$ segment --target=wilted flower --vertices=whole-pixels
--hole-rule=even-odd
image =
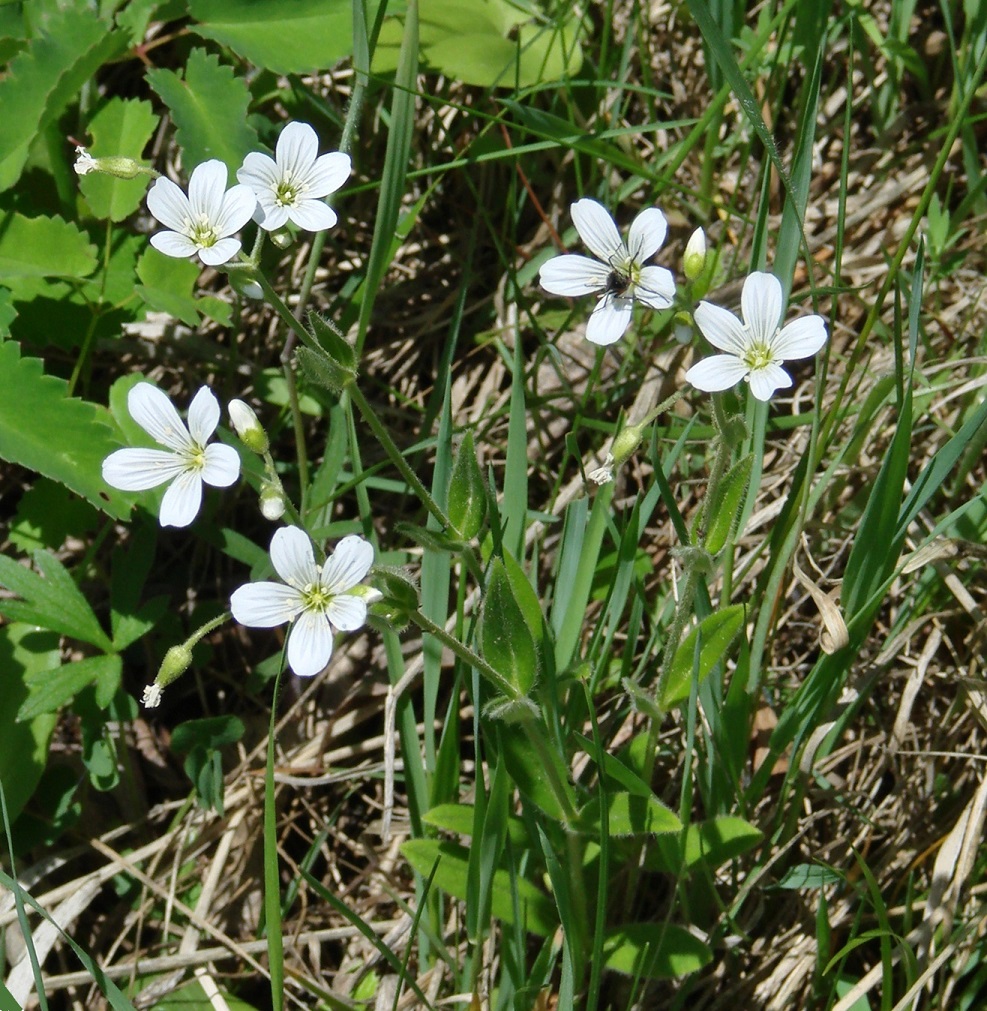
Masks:
[[[257,199],[250,187],[238,184],[227,190],[228,170],[222,161],[212,159],[198,165],[190,176],[188,197],[175,183],[164,177],[159,177],[148,192],[147,205],[152,215],[171,230],[155,233],[150,239],[152,246],[170,257],[187,257],[197,254],[203,263],[214,266],[226,263],[236,255],[241,246],[240,240],[230,237],[249,221],[257,206]]]
[[[274,160],[264,153],[254,152],[247,155],[242,166],[237,172],[237,179],[251,188],[258,201],[255,218],[263,229],[271,231],[281,228],[290,220],[303,229],[317,231],[332,227],[337,222],[337,215],[322,199],[342,186],[350,174],[351,161],[348,155],[338,152],[318,156],[318,138],[311,125],[297,122],[288,124],[282,131],[277,141]]]
[[[191,523],[200,508],[203,482],[216,487],[228,487],[238,478],[240,465],[239,456],[233,448],[222,444],[206,445],[218,425],[220,414],[219,402],[207,387],[202,387],[190,403],[187,428],[166,395],[150,383],[142,382],[134,386],[128,393],[128,409],[136,422],[166,449],[142,448],[125,448],[113,452],[102,462],[103,479],[113,487],[127,491],[143,491],[171,481],[162,500],[159,519],[162,526],[184,527]]]
[[[371,544],[358,535],[345,536],[322,566],[315,562],[312,544],[307,534],[298,527],[284,527],[275,532],[269,553],[275,570],[285,583],[262,581],[244,585],[232,593],[231,608],[235,620],[246,626],[266,628],[292,622],[287,645],[288,665],[298,676],[314,676],[328,664],[332,653],[334,630],[352,631],[361,627],[366,619],[368,598],[363,587],[357,586],[372,566],[374,554]]]
[[[612,218],[602,205],[593,199],[583,198],[570,207],[573,221],[582,240],[598,259],[593,259],[577,254],[565,254],[551,258],[540,269],[540,284],[552,294],[569,296],[602,293],[587,325],[586,336],[591,342],[602,345],[612,344],[622,336],[631,322],[634,300],[658,310],[670,307],[675,291],[671,272],[662,267],[643,265],[663,244],[667,231],[666,218],[658,208],[647,208],[639,213],[630,227],[627,245],[622,239]]]
[[[781,327],[780,323],[783,311],[781,283],[773,274],[754,271],[745,281],[742,293],[743,322],[732,313],[709,302],[701,301],[695,312],[695,321],[710,344],[726,353],[707,358],[692,366],[686,374],[686,379],[699,389],[708,392],[724,390],[743,380],[748,381],[754,398],[767,402],[776,390],[791,387],[792,379],[779,363],[811,357],[823,346],[827,338],[825,321],[818,315],[803,316]]]

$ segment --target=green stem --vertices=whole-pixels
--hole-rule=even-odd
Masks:
[[[283,668],[282,663],[276,677],[272,701],[267,750],[263,820],[264,840],[264,895],[265,923],[271,986],[272,1004],[273,1011],[281,1011],[284,1007],[283,943],[280,882],[277,842],[277,818],[274,776],[277,704]]]

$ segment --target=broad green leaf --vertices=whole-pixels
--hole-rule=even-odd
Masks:
[[[29,41],[27,47],[12,60],[0,84],[0,119],[8,142],[0,152],[0,191],[8,189],[16,183],[25,165],[32,141],[56,121],[71,102],[76,101],[80,90],[106,61],[123,52],[128,44],[125,34],[114,30],[86,5],[67,4],[58,9],[50,10],[39,18],[36,36]]]
[[[606,794],[608,832],[612,836],[648,835],[682,831],[682,824],[677,815],[653,796],[643,797],[624,792]],[[601,822],[600,799],[595,797],[580,813],[580,822],[583,830],[598,836]]]
[[[0,612],[15,620],[27,621],[107,650],[113,647],[87,602],[67,571],[53,555],[39,550],[33,557],[41,573],[39,574],[7,557],[0,555],[0,584],[23,599],[21,600],[0,599]]]
[[[715,555],[723,548],[727,540],[735,531],[744,502],[753,462],[753,455],[747,455],[731,468],[724,478],[719,490],[718,500],[709,521],[705,547],[710,554]]]
[[[557,920],[553,903],[537,886],[527,879],[511,875],[503,869],[494,872],[492,892],[492,911],[494,916],[507,923],[514,923],[514,902],[512,892],[516,890],[523,925],[531,932],[546,937],[556,928]],[[401,845],[401,851],[412,867],[425,878],[439,860],[433,883],[450,895],[465,902],[468,885],[468,853],[465,848],[451,842],[428,839],[412,839]]]
[[[101,304],[103,314],[108,306],[125,307],[130,320],[143,319],[145,315],[143,303],[136,295],[137,266],[140,257],[148,247],[147,236],[138,234],[129,234],[122,229],[114,229],[107,247],[95,273],[69,298],[80,307],[80,317],[84,309],[91,318],[94,304]],[[76,339],[80,343],[84,338],[84,333]]]
[[[473,834],[474,806],[467,804],[450,804],[438,804],[421,817],[424,822],[449,832],[468,837]],[[512,816],[507,818],[507,831],[514,845],[521,848],[526,848],[530,845],[527,832],[523,822],[520,818]]]
[[[845,883],[845,877],[839,872],[831,868],[816,864],[798,864],[789,869],[784,876],[778,883],[777,887],[785,889],[800,890],[811,890]]]
[[[18,501],[16,518],[9,528],[8,532],[11,542],[23,552],[28,553],[39,548],[46,548],[54,551],[60,548],[70,534],[79,537],[95,533],[95,529],[102,521],[98,513],[86,502],[71,493],[62,484],[39,477]]]
[[[0,221],[0,275],[8,285],[11,279],[34,277],[55,277],[86,278],[97,268],[96,249],[90,242],[88,236],[74,225],[58,217],[41,217],[29,218],[15,212],[8,212]]]
[[[200,267],[191,261],[167,256],[150,246],[140,258],[136,267],[137,275],[143,283],[135,287],[136,291],[150,309],[166,313],[192,327],[199,325],[200,318],[196,302],[192,292],[200,273]]]
[[[724,659],[732,643],[743,627],[745,614],[744,605],[737,604],[728,606],[707,616],[698,626],[694,628],[676,650],[668,680],[659,704],[665,711],[689,698],[694,672],[695,651],[697,638],[701,641],[697,675],[699,685],[707,678],[717,663]]]
[[[186,721],[174,729],[171,742],[173,750],[179,753],[191,751],[196,746],[214,749],[238,742],[246,731],[243,722],[235,716],[227,715],[218,717],[203,718]]]
[[[190,27],[193,32],[227,46],[240,56],[277,74],[302,74],[329,68],[352,52],[352,0],[253,0],[248,5],[241,0],[189,0],[190,14],[201,23]],[[373,18],[372,10],[367,17]]]
[[[553,787],[553,779],[538,752],[527,737],[524,729],[520,726],[506,724],[501,727],[500,738],[503,758],[512,779],[522,794],[554,820],[564,823],[569,819]],[[554,768],[554,780],[561,784],[568,797],[571,809],[576,807],[574,792],[569,780],[569,770],[564,760],[555,750],[547,732],[542,727],[535,727],[533,732],[545,736],[544,753]]]
[[[637,923],[623,926],[607,932],[604,942],[605,963],[607,968],[635,978],[664,979],[687,975],[700,969],[712,960],[712,952],[708,945],[683,928],[672,924],[654,923]]]
[[[527,695],[533,686],[537,675],[538,660],[533,638],[514,595],[503,561],[496,557],[492,563],[484,598],[481,631],[481,642],[484,659],[523,695]]]
[[[21,358],[17,343],[10,341],[0,344],[0,459],[27,467],[63,484],[112,517],[121,518],[129,514],[130,504],[119,492],[105,484],[101,475],[102,459],[120,446],[107,411],[80,399],[67,397],[65,380],[43,374],[41,360],[34,358]]]
[[[649,868],[675,874],[684,868],[689,869],[701,864],[713,869],[753,848],[763,840],[763,833],[744,819],[736,816],[721,816],[710,820],[690,824],[686,830],[684,844],[680,836],[666,835],[657,840],[657,848],[653,853],[654,859],[648,862]]]
[[[448,502],[448,514],[452,524],[463,539],[469,541],[478,534],[485,515],[487,500],[485,483],[477,460],[473,434],[472,430],[467,430],[457,451],[450,478]]]
[[[116,655],[104,655],[89,658],[35,673],[27,678],[30,694],[18,711],[17,718],[22,721],[31,719],[39,714],[55,712],[90,684],[95,685],[97,702],[102,708],[106,708],[119,686],[122,670],[122,659]]]
[[[160,69],[148,72],[146,80],[168,107],[176,127],[176,139],[183,152],[184,165],[193,167],[209,159],[217,158],[225,162],[232,174],[241,166],[246,154],[259,148],[256,132],[248,121],[250,94],[245,81],[235,76],[232,68],[219,63],[218,57],[198,48],[192,51],[187,61],[184,80],[172,71]]]
[[[125,157],[140,162],[145,148],[159,122],[150,103],[140,100],[113,98],[97,112],[89,124],[89,132],[92,138],[89,152],[94,158],[109,157]],[[98,218],[119,222],[135,211],[140,204],[151,180],[148,175],[140,175],[132,179],[123,179],[101,173],[92,173],[80,179],[80,187],[94,215]]]
[[[10,818],[14,820],[34,791],[45,768],[50,738],[56,722],[55,714],[40,715],[27,722],[17,722],[17,712],[27,699],[29,692],[24,677],[57,667],[59,662],[58,637],[51,632],[37,632],[33,626],[16,623],[0,626],[0,780],[3,784]]]

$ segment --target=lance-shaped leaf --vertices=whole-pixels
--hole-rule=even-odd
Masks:
[[[537,655],[534,641],[523,614],[515,598],[504,563],[499,559],[493,559],[484,600],[481,640],[483,656],[491,666],[516,688],[519,694],[526,696],[533,686],[537,675]]]

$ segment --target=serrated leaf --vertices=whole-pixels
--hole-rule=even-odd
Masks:
[[[723,548],[727,540],[735,531],[743,505],[753,463],[753,456],[749,454],[732,467],[724,478],[720,486],[717,504],[710,519],[705,547],[710,554],[715,555]]]
[[[70,102],[77,100],[80,88],[91,79],[102,64],[125,50],[128,44],[124,33],[116,31],[85,5],[66,5],[60,9],[51,10],[39,19],[36,36],[29,41],[26,48],[12,60],[5,76],[0,82],[0,117],[8,142],[0,152],[0,191],[8,189],[16,183],[25,165],[32,142],[58,118]]]
[[[235,76],[233,68],[219,63],[218,57],[198,48],[192,51],[186,64],[184,81],[174,72],[161,69],[148,72],[146,79],[168,108],[176,127],[176,139],[183,152],[184,164],[193,167],[213,157],[224,161],[232,173],[242,165],[245,155],[259,147],[256,132],[248,121],[250,94],[245,81]]]
[[[38,633],[31,625],[11,624],[0,628],[0,752],[0,780],[3,784],[10,821],[14,821],[38,784],[46,764],[49,741],[57,718],[53,715],[40,715],[28,722],[17,722],[17,713],[29,695],[24,676],[57,667],[59,659],[58,637],[50,633]]]
[[[39,550],[33,557],[41,571],[41,575],[5,556],[0,555],[0,584],[23,599],[0,601],[0,612],[19,620],[30,621],[43,627],[94,645],[106,651],[112,648],[109,640],[85,599],[67,571],[54,556]]]
[[[603,946],[606,967],[634,978],[663,979],[687,975],[700,969],[712,960],[712,952],[709,946],[687,930],[674,924],[660,923],[636,923],[622,926],[607,932]]]
[[[0,275],[6,283],[15,278],[61,277],[78,278],[88,277],[96,267],[96,250],[87,236],[74,225],[58,217],[41,217],[29,218],[11,211],[0,222]]]
[[[146,145],[159,122],[149,102],[113,98],[90,121],[88,129],[92,139],[89,153],[95,158],[106,157],[125,157],[140,162]],[[94,215],[98,218],[119,222],[135,211],[141,203],[150,182],[150,176],[141,175],[131,179],[123,179],[101,173],[92,173],[80,178],[80,187]]]
[[[552,902],[536,885],[524,878],[511,875],[503,869],[494,871],[492,891],[492,914],[506,923],[515,923],[515,917],[512,890],[516,890],[523,924],[530,932],[547,937],[555,928],[557,920]],[[416,839],[405,842],[400,850],[412,867],[426,878],[438,861],[433,883],[452,896],[465,901],[468,887],[468,853],[465,848],[451,842],[428,839]]]
[[[33,674],[27,680],[31,692],[18,711],[17,720],[28,720],[40,714],[54,712],[66,704],[88,685],[95,684],[97,701],[102,708],[106,708],[120,684],[122,661],[118,655],[105,655],[89,658]]]
[[[611,836],[633,836],[680,832],[683,826],[677,815],[653,796],[643,797],[625,791],[606,794],[608,831]],[[580,814],[580,821],[584,829],[597,835],[601,824],[600,798],[594,798]]]
[[[245,4],[240,0],[189,0],[190,14],[201,23],[190,27],[197,34],[227,46],[240,56],[277,74],[301,74],[329,68],[352,52],[352,2],[348,0],[260,0]],[[372,24],[374,13],[371,9],[366,15]]]
[[[167,256],[150,246],[137,262],[136,269],[137,275],[143,283],[134,288],[149,308],[166,313],[192,327],[196,327],[201,320],[192,291],[200,273],[200,266],[187,260]]]
[[[728,606],[707,616],[699,625],[692,630],[676,651],[662,697],[659,702],[664,712],[688,699],[694,674],[696,641],[700,638],[700,651],[696,673],[699,685],[708,677],[716,664],[722,660],[743,626],[745,611],[743,605],[737,604]]]
[[[80,399],[66,397],[67,385],[64,380],[43,374],[41,360],[21,357],[17,344],[9,341],[0,345],[0,459],[27,467],[63,484],[112,517],[122,518],[129,514],[130,504],[120,493],[106,485],[101,476],[102,459],[121,445],[107,411]]]

